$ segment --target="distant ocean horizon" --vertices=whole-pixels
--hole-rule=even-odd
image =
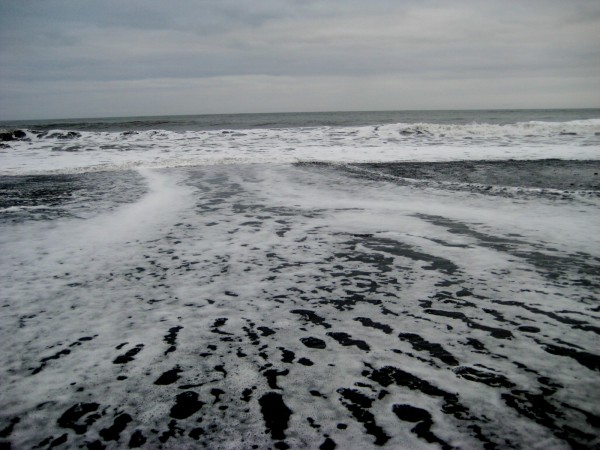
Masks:
[[[63,127],[76,130],[103,131],[120,131],[131,128],[142,129],[159,128],[169,130],[209,130],[223,128],[245,129],[252,128],[306,127],[315,126],[352,126],[399,123],[418,123],[423,122],[441,124],[464,124],[474,122],[496,124],[505,124],[536,120],[554,122],[600,118],[600,108],[566,108],[564,109],[484,109],[452,110],[342,111],[305,112],[243,113],[198,114],[133,116],[6,120],[0,121],[0,128],[5,128],[29,126],[44,129]]]

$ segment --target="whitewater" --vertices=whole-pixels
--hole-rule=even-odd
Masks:
[[[0,443],[7,448],[315,448],[487,448],[594,448],[600,445],[600,305],[600,111],[496,112],[430,112],[409,118],[409,113],[349,113],[148,118],[3,124],[0,136],[0,308]]]
[[[75,173],[89,171],[123,170],[141,167],[175,167],[214,164],[247,163],[286,163],[302,161],[357,162],[429,161],[566,158],[571,159],[596,159],[600,138],[600,118],[562,122],[531,121],[505,125],[473,123],[465,124],[405,123],[350,127],[309,127],[173,131],[169,130],[77,131],[56,129],[44,130],[21,130],[23,137],[0,151],[0,175],[56,173]]]

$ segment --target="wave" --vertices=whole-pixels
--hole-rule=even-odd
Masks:
[[[66,129],[37,130],[33,129],[1,130],[0,155],[0,174],[27,174],[113,170],[126,170],[142,167],[175,167],[212,164],[285,163],[304,161],[348,162],[431,161],[501,159],[600,159],[600,118],[562,122],[531,121],[505,125],[482,123],[461,124],[407,123],[344,127],[323,126],[294,128],[227,129],[178,131],[157,129],[149,130],[132,129],[125,131],[78,131]]]
[[[465,137],[469,136],[476,137],[544,137],[588,135],[600,135],[600,119],[588,119],[563,122],[548,122],[536,121],[520,122],[513,124],[498,124],[476,123],[458,125],[448,124],[419,123],[415,124],[396,124],[395,127],[399,128],[399,133],[417,134],[421,133],[441,137],[449,136],[460,137]]]
[[[173,137],[193,137],[230,135],[236,136],[256,136],[263,137],[267,134],[287,135],[291,137],[308,133],[312,135],[324,135],[345,134],[349,137],[371,135],[378,135],[382,138],[390,137],[390,135],[407,136],[417,135],[439,137],[541,137],[589,135],[600,136],[600,118],[560,122],[529,121],[510,124],[494,124],[473,122],[468,124],[402,123],[349,127],[323,126],[279,128],[230,129],[175,131],[157,128],[141,130],[136,129],[135,122],[129,122],[133,129],[122,131],[75,131],[68,128],[33,129],[0,129],[0,141],[8,141],[48,139],[62,140],[96,136],[102,138],[144,137],[148,138]],[[158,120],[155,125],[162,124]]]

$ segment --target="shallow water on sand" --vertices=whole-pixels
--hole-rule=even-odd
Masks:
[[[600,237],[597,197],[593,183],[579,192],[559,186],[488,186],[464,177],[473,169],[354,165],[261,165],[256,164],[103,173],[91,184],[79,175],[44,182],[76,194],[46,194],[56,202],[34,201],[30,187],[11,177],[13,194],[22,204],[60,209],[42,220],[26,208],[11,212],[2,223],[0,272],[3,294],[0,320],[2,365],[0,427],[2,440],[19,449],[50,446],[206,448],[373,448],[484,448],[563,448],[598,445],[600,373],[599,343]],[[406,170],[421,174],[420,182],[406,175]],[[116,185],[121,195],[106,195]],[[495,172],[511,176],[504,165]],[[100,206],[75,211],[91,202]]]

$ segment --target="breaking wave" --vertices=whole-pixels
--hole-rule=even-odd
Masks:
[[[167,130],[87,131],[63,129],[38,130],[34,129],[0,130],[0,174],[55,173],[128,169],[142,167],[172,167],[236,163],[285,163],[303,161],[354,162],[397,161],[444,161],[462,159],[538,159],[542,158],[597,159],[597,148],[600,143],[600,118],[562,122],[527,121],[510,124],[471,123],[467,124],[408,123],[345,127],[328,126],[177,131]]]

